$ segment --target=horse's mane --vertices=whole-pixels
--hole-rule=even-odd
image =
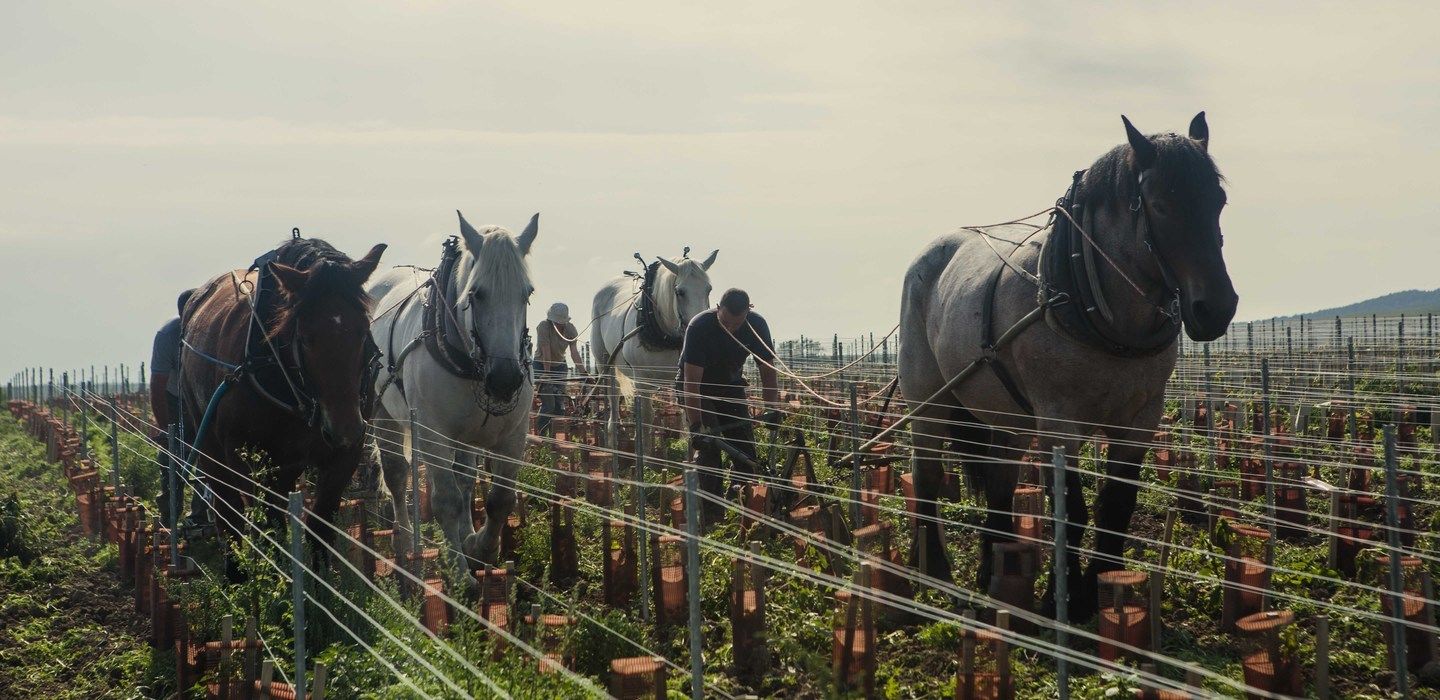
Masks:
[[[1205,149],[1195,140],[1172,133],[1149,135],[1149,140],[1156,147],[1157,157],[1149,175],[1160,189],[1177,192],[1181,201],[1206,201],[1217,197],[1223,203],[1223,177]],[[1075,197],[1076,201],[1086,207],[1128,204],[1136,194],[1137,176],[1131,162],[1131,147],[1127,144],[1121,144],[1098,158],[1087,172]]]
[[[371,300],[351,270],[353,260],[324,240],[297,238],[282,243],[275,251],[273,262],[304,271],[313,270],[304,288],[297,293],[290,291],[277,306],[275,315],[270,324],[269,334],[272,339],[282,335],[307,308],[322,302],[350,306],[368,312]]]
[[[530,278],[526,259],[514,235],[503,227],[491,226],[480,230],[484,240],[480,253],[462,256],[455,278],[459,293],[472,288],[481,280],[492,280],[496,286],[509,285],[522,290],[530,287]]]
[[[666,329],[684,328],[682,324],[690,319],[679,319],[678,299],[674,289],[676,275],[663,265],[659,265],[651,291],[656,315]],[[672,259],[671,261],[679,266],[682,271],[696,270],[703,276],[705,272],[697,261],[689,259]],[[656,292],[663,289],[663,293]]]

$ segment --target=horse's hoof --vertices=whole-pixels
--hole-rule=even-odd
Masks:
[[[484,564],[500,565],[500,555],[498,543],[492,539],[488,541],[481,533],[475,533],[467,536],[462,546],[462,551],[469,560],[472,568],[483,568]]]

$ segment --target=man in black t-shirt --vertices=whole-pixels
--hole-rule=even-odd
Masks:
[[[746,291],[731,288],[724,293],[717,307],[697,314],[687,327],[680,359],[680,377],[686,414],[701,470],[699,478],[701,489],[713,494],[722,492],[721,451],[711,438],[724,439],[753,461],[757,459],[752,419],[746,403],[746,382],[743,375],[744,363],[752,355],[756,358],[765,406],[778,406],[778,388],[770,330],[764,318],[753,311]],[[719,506],[706,501],[704,516],[705,522],[715,522],[721,514]],[[735,464],[736,469],[751,472],[747,465]]]

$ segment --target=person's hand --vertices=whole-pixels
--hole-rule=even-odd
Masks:
[[[782,426],[786,415],[779,404],[774,402],[766,401],[760,407],[760,411],[755,419],[769,429],[773,431]]]
[[[779,409],[771,409],[761,414],[759,418],[766,428],[773,432],[779,429],[783,423],[784,419],[784,415]]]
[[[701,449],[702,446],[709,444],[711,437],[705,428],[702,423],[694,423],[689,426],[690,440],[690,450],[695,451]]]

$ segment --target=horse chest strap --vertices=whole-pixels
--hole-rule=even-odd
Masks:
[[[991,368],[992,372],[1015,404],[1020,407],[1025,414],[1034,416],[1034,409],[1001,361],[994,355],[993,350],[981,360]]]

